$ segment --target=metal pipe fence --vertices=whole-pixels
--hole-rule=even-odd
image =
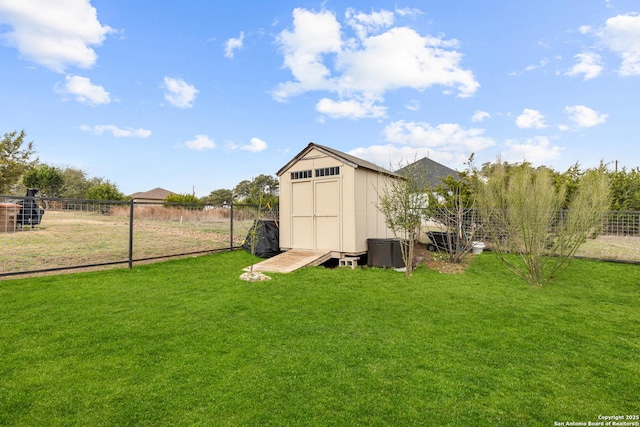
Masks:
[[[44,212],[39,220],[27,221],[26,215],[20,215],[20,204],[26,204],[28,197],[0,196],[0,277],[31,274],[39,274],[72,269],[127,267],[132,268],[134,264],[176,257],[182,257],[236,249],[241,245],[255,219],[277,219],[277,209],[269,211],[261,209],[254,205],[239,204],[217,207],[199,204],[88,200],[36,197],[35,201]]]
[[[45,211],[38,221],[28,221],[25,215],[21,217],[18,203],[26,203],[28,197],[0,196],[0,278],[17,275],[38,274],[71,269],[122,267],[132,268],[134,264],[176,257],[182,257],[236,249],[240,247],[255,219],[278,219],[278,208],[266,210],[254,205],[235,204],[219,207],[192,204],[89,200],[35,197],[35,203]],[[640,262],[640,211],[612,211],[603,214],[602,227],[581,246],[576,256],[596,259]],[[425,230],[437,228],[437,223],[425,224]]]

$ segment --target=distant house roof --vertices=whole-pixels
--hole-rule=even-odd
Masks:
[[[177,194],[162,188],[156,188],[145,192],[139,192],[129,195],[130,198],[134,200],[142,200],[161,201],[165,200],[168,195]]]
[[[313,143],[309,143],[307,147],[304,149],[284,166],[275,174],[280,176],[284,173],[294,164],[300,159],[304,157],[307,153],[313,149],[315,149],[341,161],[355,168],[359,167],[390,176],[398,176],[397,174],[372,163],[329,147]]]
[[[426,157],[402,168],[397,170],[396,173],[402,176],[406,176],[407,172],[413,170],[419,174],[420,178],[424,179],[423,184],[433,187],[435,187],[442,183],[440,178],[445,178],[452,175],[455,179],[459,179],[458,172],[444,165],[443,165]]]

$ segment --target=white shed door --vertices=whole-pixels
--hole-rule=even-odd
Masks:
[[[313,198],[313,183],[310,181],[296,182],[292,184],[291,199],[292,212],[291,213],[291,232],[292,248],[297,249],[315,249],[314,244],[314,236],[313,211],[314,207]]]
[[[340,197],[339,184],[338,180],[323,181],[315,181],[315,221],[316,249],[323,250],[340,251],[339,219],[340,205]]]
[[[309,181],[292,183],[291,200],[292,211],[291,224],[292,248],[299,249],[325,250],[340,251],[340,234],[339,223],[340,201],[339,180],[323,180],[319,181]]]

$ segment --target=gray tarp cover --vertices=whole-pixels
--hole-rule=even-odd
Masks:
[[[262,258],[270,258],[280,253],[279,240],[279,230],[276,222],[272,220],[256,220],[249,231],[241,247],[251,253],[251,238],[257,226],[257,231],[255,247],[255,255]]]

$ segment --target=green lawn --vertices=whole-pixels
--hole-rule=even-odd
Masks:
[[[261,283],[246,283],[237,278],[254,257],[240,251],[117,270],[0,282],[0,425],[111,425],[394,426],[418,425],[431,426],[553,426],[555,422],[598,422],[598,415],[640,415],[640,267],[576,260],[562,278],[543,288],[532,288],[506,272],[490,253],[478,256],[465,274],[447,275],[421,268],[407,281],[402,273],[378,269],[305,269]]]

